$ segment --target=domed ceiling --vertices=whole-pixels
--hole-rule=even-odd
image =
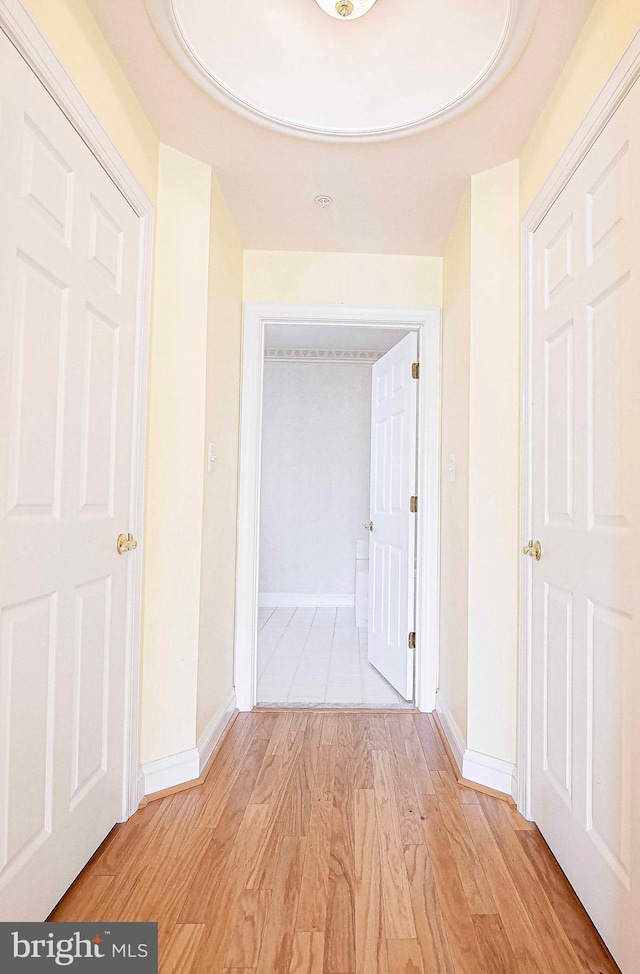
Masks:
[[[377,0],[356,20],[329,15],[323,9],[335,0],[86,0],[161,142],[211,165],[245,250],[266,250],[440,256],[471,175],[518,158],[585,22],[595,0]],[[324,210],[314,200],[321,195],[334,198]]]
[[[275,129],[314,138],[335,141],[362,141],[400,136],[425,129],[469,107],[500,81],[515,63],[530,34],[534,12],[534,0],[377,0],[368,12],[352,20],[327,15],[314,0],[245,0],[240,4],[218,0],[146,0],[150,16],[170,53],[202,88],[229,107]]]

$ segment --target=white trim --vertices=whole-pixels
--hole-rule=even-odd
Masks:
[[[331,142],[375,142],[423,131],[456,117],[483,98],[504,79],[517,62],[529,39],[535,22],[536,4],[533,0],[510,0],[502,34],[494,52],[474,80],[446,103],[420,116],[392,125],[358,129],[336,129],[306,124],[301,121],[277,116],[248,101],[218,78],[198,53],[188,37],[180,19],[175,0],[145,0],[148,14],[166,48],[188,76],[203,90],[217,101],[242,116],[273,130],[310,139]]]
[[[233,690],[213,716],[200,736],[197,746],[199,757],[199,776],[201,776],[212,754],[227,726],[232,718],[236,708],[236,696]]]
[[[269,362],[283,362],[337,364],[355,364],[372,365],[382,357],[385,353],[379,350],[310,349],[288,348],[266,348],[265,353],[265,360]]]
[[[182,752],[144,764],[142,770],[144,777],[144,795],[150,795],[198,779],[200,774],[200,761],[198,748],[192,748]]]
[[[244,712],[256,705],[256,668],[260,483],[261,467],[260,450],[265,333],[268,324],[304,324],[394,328],[400,330],[414,329],[418,332],[421,368],[418,390],[419,407],[417,492],[421,499],[417,522],[416,630],[417,636],[415,691],[417,709],[427,713],[435,708],[439,639],[439,587],[440,541],[439,536],[441,313],[437,307],[413,308],[329,306],[320,304],[266,303],[244,303],[238,521],[238,548],[235,657],[235,682],[238,708]]]
[[[464,753],[462,765],[462,778],[511,796],[515,800],[518,794],[518,779],[516,765],[506,761],[467,749]]]
[[[523,218],[521,231],[522,267],[522,319],[521,474],[520,487],[521,493],[520,536],[523,543],[533,536],[533,435],[531,411],[531,399],[533,391],[531,353],[532,329],[532,290],[533,234],[634,84],[640,76],[640,28],[634,36]],[[519,789],[517,799],[519,811],[528,819],[532,818],[532,716],[531,697],[532,669],[532,560],[527,558],[520,574],[519,699],[519,738],[518,751]]]
[[[148,356],[150,321],[154,207],[109,136],[20,0],[0,0],[0,26],[140,219],[140,253],[138,299],[136,322],[136,357],[134,369],[134,395],[130,511],[130,529],[138,541],[138,550],[129,560],[127,608],[127,633],[125,691],[124,768],[122,820],[127,819],[139,806],[139,686],[142,595],[142,563],[144,548],[143,526]]]
[[[310,593],[268,593],[259,593],[258,600],[259,607],[268,607],[297,608],[295,607],[313,608],[355,607],[355,594]]]
[[[440,719],[440,723],[450,748],[459,773],[462,774],[463,760],[465,749],[465,743],[464,738],[454,718],[449,709],[442,699],[437,695],[435,709]]]

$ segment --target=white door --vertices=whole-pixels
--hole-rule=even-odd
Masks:
[[[417,381],[412,378],[412,364],[417,361],[417,335],[413,331],[375,363],[372,370],[372,403],[371,448],[368,659],[405,699],[412,700],[414,689],[414,651],[409,645],[409,634],[413,632],[415,611],[415,515],[411,511],[411,497],[416,493],[416,457]]]
[[[534,234],[533,309],[534,538],[542,544],[542,560],[533,563],[533,817],[624,973],[640,974],[640,288],[640,85],[635,86]]]
[[[43,920],[116,821],[123,818],[123,774],[127,576],[131,557],[116,554],[116,536],[129,529],[132,404],[138,280],[139,220],[5,35],[0,31],[0,494],[1,551],[0,584],[0,920]]]

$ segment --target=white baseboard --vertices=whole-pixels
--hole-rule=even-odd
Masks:
[[[203,772],[209,760],[227,725],[231,719],[236,708],[236,701],[235,690],[228,697],[214,715],[198,740],[197,748],[199,755],[199,776]]]
[[[144,794],[149,795],[193,780],[199,777],[200,767],[198,749],[194,747],[179,753],[144,764],[142,768],[144,779]]]
[[[319,594],[274,593],[260,593],[258,599],[258,606],[272,608],[280,607],[287,608],[306,607],[314,608],[323,607],[355,607],[355,594],[330,594],[323,593]]]
[[[144,771],[141,765],[138,770],[137,789],[137,801],[138,807],[145,795],[145,780]]]
[[[142,765],[138,788],[139,798],[172,788],[199,778],[233,714],[236,708],[235,690],[232,692],[214,715],[198,740],[197,747]]]
[[[517,784],[517,769],[515,765],[509,762],[467,749],[464,753],[462,768],[462,777],[468,780],[511,796],[515,801],[518,797]]]
[[[464,738],[453,716],[444,701],[437,694],[436,701],[436,712],[439,716],[441,725],[450,747],[451,751],[459,772],[462,774],[463,763],[463,759],[465,752],[465,743]]]

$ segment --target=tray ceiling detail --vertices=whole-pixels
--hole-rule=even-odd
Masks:
[[[530,35],[535,15],[535,0],[399,0],[378,0],[367,14],[352,21],[328,17],[314,0],[245,0],[239,5],[220,0],[145,0],[154,26],[172,56],[202,88],[224,105],[275,130],[326,141],[375,141],[410,134],[432,127],[469,108],[496,86],[516,63]]]

